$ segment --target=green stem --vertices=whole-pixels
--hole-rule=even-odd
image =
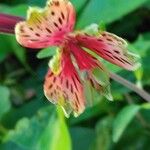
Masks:
[[[109,75],[110,73],[110,78],[121,84],[130,89],[136,93],[140,96],[145,100],[149,102],[150,102],[150,94],[145,91],[144,90],[139,88],[134,84],[127,80],[116,74],[110,72]]]

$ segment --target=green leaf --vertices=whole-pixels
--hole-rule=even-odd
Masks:
[[[26,149],[12,142],[6,142],[8,143],[0,144],[0,149],[3,150],[11,150],[9,149],[14,150],[29,150],[27,149]]]
[[[95,95],[94,95],[92,100],[95,101],[99,102],[97,103],[92,107],[87,107],[84,113],[82,114],[77,118],[73,118],[73,117],[69,120],[71,125],[73,125],[78,124],[87,120],[91,120],[91,119],[96,117],[96,116],[100,117],[99,116],[103,115],[103,113],[110,111],[112,108],[111,109],[112,105],[110,104],[111,103],[101,98],[99,94]]]
[[[106,23],[110,23],[115,21],[119,19],[125,15],[136,9],[147,1],[148,0],[133,0],[135,1],[127,0],[126,1],[124,0],[90,0],[88,1],[87,1],[85,6],[84,8],[78,17],[77,28],[81,28],[85,27],[85,26],[90,24],[95,23],[99,24],[100,21],[102,21]]]
[[[44,0],[40,1],[42,0],[38,0],[30,1],[32,0],[27,0],[27,3],[31,6],[35,6],[44,7],[46,4],[46,2],[48,0]]]
[[[112,137],[113,135],[113,140],[114,142],[118,142],[123,133],[128,125],[132,120],[137,113],[139,111],[140,107],[139,105],[129,105],[131,106],[127,106],[122,109],[117,115],[114,121],[113,126],[113,133]]]
[[[150,81],[149,75],[150,71],[149,63],[150,47],[150,34],[148,31],[147,33],[140,35],[136,41],[136,42],[133,43],[134,48],[133,50],[138,52],[141,57],[142,63],[142,70],[143,70],[138,78],[141,78],[141,74],[142,76],[142,85],[149,85]]]
[[[141,80],[143,76],[143,68],[141,66],[139,69],[134,72],[137,80],[141,81]]]
[[[56,49],[58,48],[54,47],[48,47],[50,48],[46,48],[42,50],[39,52],[38,51],[37,58],[41,59],[54,56],[56,53]]]
[[[32,118],[31,119],[27,118],[20,119],[17,123],[14,130],[9,130],[9,131],[5,136],[3,140],[4,143],[8,142],[12,142],[24,148],[32,150],[36,149],[38,142],[39,141],[42,134],[46,128],[48,123],[51,119],[53,116],[54,118],[54,113],[51,112],[53,111],[52,107],[47,107],[49,108],[40,109],[42,110],[38,111],[38,114]],[[50,113],[51,115],[51,116],[49,115]]]
[[[8,55],[11,53],[14,53],[21,63],[25,65],[26,63],[27,65],[26,59],[26,55],[25,48],[22,47],[18,44],[14,35],[1,35],[0,38],[1,47],[0,48],[0,60],[2,60]],[[1,56],[2,54],[2,58]]]
[[[25,48],[21,47],[17,42],[15,36],[9,36],[9,43],[13,52],[22,64],[25,65],[27,64],[26,59],[26,53]]]
[[[63,113],[61,108],[59,106],[58,108],[58,119],[54,118],[51,119],[41,138],[39,144],[39,149],[43,149],[43,145],[44,145],[45,149],[44,147],[45,150],[63,150],[61,149],[65,148],[65,150],[71,150],[71,142],[70,137],[65,121]]]
[[[11,51],[11,48],[8,41],[8,37],[5,35],[0,35],[0,44],[1,42],[0,51],[0,62],[1,62],[8,56]]]
[[[145,109],[150,110],[150,103],[145,103],[141,105],[141,109]]]
[[[11,107],[10,98],[10,92],[8,88],[4,86],[0,86],[0,120],[1,118],[5,113],[9,111]]]
[[[63,114],[63,112],[59,112],[59,116],[57,117],[56,118],[55,111],[51,108],[53,107],[47,107],[38,111],[37,115],[30,119],[28,118],[24,118],[20,120],[19,121],[16,126],[14,130],[10,130],[6,135],[4,139],[4,143],[8,142],[12,142],[24,148],[32,150],[37,149],[43,149],[43,144],[44,146],[44,150],[53,150],[53,149],[57,150],[61,150],[63,146],[67,150],[71,150],[71,143],[68,130],[67,128]],[[59,145],[58,143],[59,140]]]
[[[52,149],[58,150],[62,150],[62,146],[63,148],[64,146],[65,150],[70,150],[72,149],[71,142],[71,138],[66,124],[64,116],[64,111],[63,113],[62,108],[58,107],[57,109],[58,117],[58,127],[54,133],[58,133],[58,134],[53,141],[54,141],[53,146],[52,144]],[[59,143],[57,146],[57,141],[62,141],[60,142]]]
[[[73,144],[73,148],[71,149],[76,150],[89,150],[94,141],[96,134],[95,136],[95,132],[94,129],[86,127],[73,127],[70,129],[71,135],[71,137],[73,142],[72,146]]]
[[[83,10],[87,3],[87,0],[71,0],[71,1],[75,8],[78,15],[79,14],[80,16],[80,12]]]
[[[142,65],[140,68],[134,71],[135,76],[137,80],[136,85],[140,88],[142,88],[142,82],[143,74],[143,70]]]
[[[4,5],[0,5],[0,12],[3,13],[14,15],[19,16],[25,17],[26,15],[27,10],[29,6],[25,4],[19,4],[21,5],[14,6],[12,7]]]
[[[150,37],[150,32],[147,32],[147,33],[140,35],[137,40],[133,43],[134,49],[133,50],[138,52],[138,55],[139,53],[142,58],[146,56],[147,55],[147,51],[150,50],[150,41],[149,43]]]
[[[112,139],[112,131],[111,133],[113,118],[111,117],[105,117],[105,118],[99,121],[96,125],[96,137],[94,146],[94,150],[99,150],[100,147],[103,150],[107,150],[111,149]]]

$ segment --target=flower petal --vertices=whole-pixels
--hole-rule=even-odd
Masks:
[[[80,44],[82,46],[92,50],[102,57],[103,58],[112,63],[124,68],[128,70],[133,70],[137,69],[140,65],[137,61],[137,56],[127,51],[127,44],[124,40],[117,36],[113,34],[107,32],[103,32],[98,36],[100,37],[96,37],[90,36],[86,34],[78,34],[76,37]]]
[[[49,0],[45,9],[37,8],[29,8],[28,12],[27,21],[22,22],[18,23],[15,29],[16,37],[18,42],[22,45],[26,47],[33,48],[44,48],[50,46],[54,46],[59,45],[62,41],[64,37],[65,34],[71,32],[73,29],[75,21],[75,13],[74,9],[72,5],[69,1],[65,0]]]
[[[97,59],[84,50],[78,45],[73,43],[74,42],[70,42],[69,44],[71,51],[73,54],[76,60],[80,70],[82,71],[86,71],[87,74],[84,79],[84,82],[86,82],[90,81],[92,87],[98,90],[103,95],[108,99],[112,101],[113,100],[112,96],[110,92],[110,84],[108,71],[105,68]],[[86,95],[86,99],[87,101],[87,97]],[[92,100],[93,99],[89,100],[92,101]]]
[[[85,51],[78,45],[70,42],[69,44],[70,48],[70,49],[76,60],[80,70],[85,70],[83,71],[88,70],[92,70],[90,69],[95,68],[99,66],[100,67],[97,60],[93,56],[89,54]]]
[[[85,105],[85,102],[83,92],[83,88],[79,77],[71,61],[70,55],[68,54],[64,54],[63,52],[62,61],[62,72],[58,75],[53,74],[51,71],[47,71],[49,72],[47,73],[44,85],[44,91],[46,96],[49,100],[55,104],[59,104],[60,105],[64,108],[66,113],[70,113],[70,107],[73,110],[75,115],[78,115],[82,113],[84,109]],[[69,111],[69,112],[67,111],[68,109]]]

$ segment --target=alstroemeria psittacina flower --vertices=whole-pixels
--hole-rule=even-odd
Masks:
[[[69,0],[49,0],[45,8],[44,9],[34,8],[30,8],[28,12],[27,21],[19,22],[16,26],[15,30],[17,41],[22,45],[29,48],[43,48],[53,46],[58,46],[59,48],[56,55],[50,62],[49,65],[50,67],[45,80],[44,87],[44,91],[45,95],[52,103],[61,105],[67,114],[70,114],[72,110],[76,116],[77,115],[81,114],[85,108],[86,103],[83,83],[88,80],[92,87],[103,91],[108,88],[108,83],[98,82],[93,73],[94,69],[99,69],[99,71],[108,75],[106,70],[94,54],[96,54],[108,61],[112,63],[128,70],[133,70],[137,68],[138,64],[136,61],[135,56],[127,51],[127,44],[124,40],[117,36],[113,34],[106,32],[99,32],[99,34],[95,36],[91,36],[91,35],[81,31],[72,32],[74,28],[76,17],[75,9]],[[84,76],[78,75],[84,72]]]

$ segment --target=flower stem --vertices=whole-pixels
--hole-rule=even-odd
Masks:
[[[110,78],[121,84],[130,89],[136,93],[140,96],[145,100],[149,102],[150,102],[150,94],[145,91],[144,90],[139,88],[134,84],[120,76],[114,73],[110,73],[112,72],[108,73],[110,74]]]
[[[20,17],[9,15],[0,13],[0,33],[7,33],[14,34],[14,30],[16,23],[20,22],[18,21],[23,21],[24,19]]]

